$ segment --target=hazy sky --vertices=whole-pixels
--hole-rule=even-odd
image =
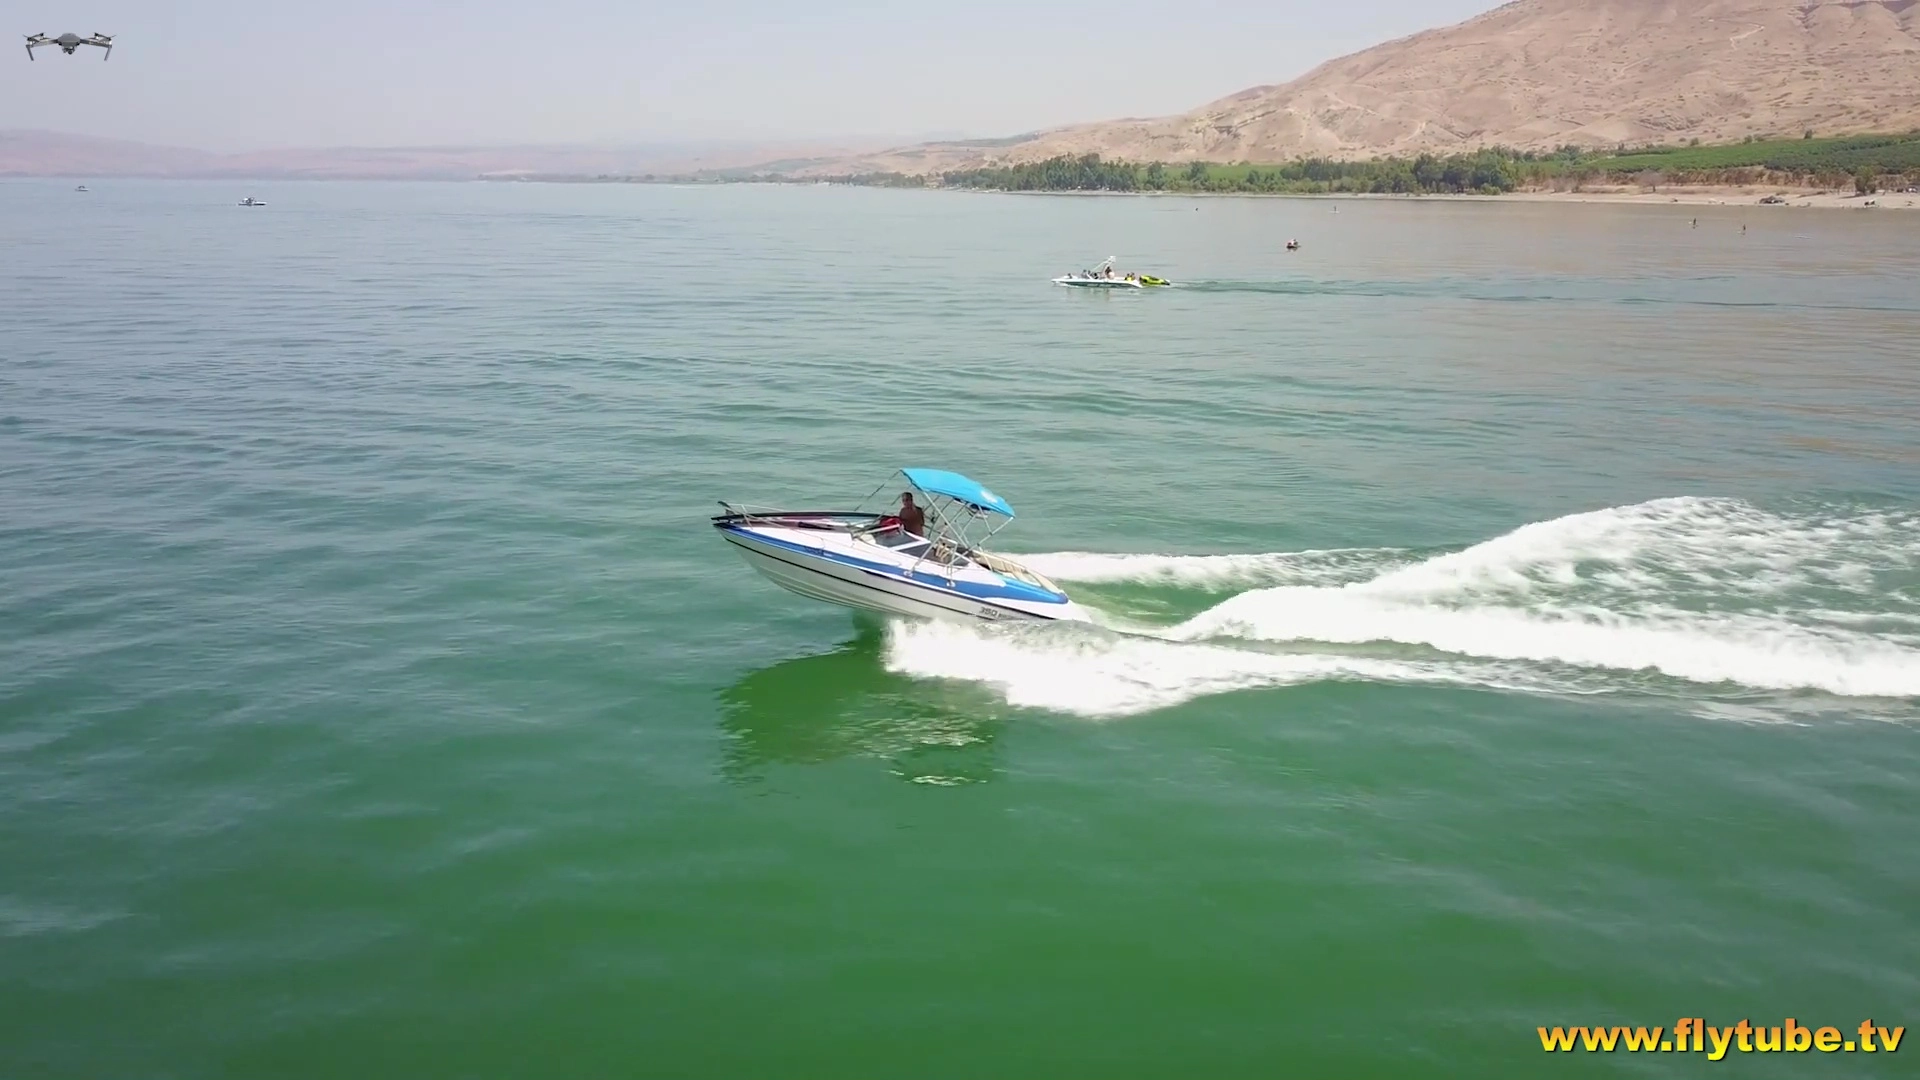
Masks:
[[[298,5],[264,0],[0,0],[5,34],[106,32],[116,37],[111,61],[88,47],[70,57],[43,47],[29,64],[22,36],[0,53],[0,128],[39,128],[227,151],[286,145],[436,145],[927,134],[1007,135],[1067,122],[1174,113],[1253,85],[1287,80],[1334,56],[1490,9],[1499,0],[967,0],[958,4],[916,0],[550,0],[540,4],[499,0],[318,0]]]

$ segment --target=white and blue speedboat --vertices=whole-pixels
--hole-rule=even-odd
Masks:
[[[726,512],[711,519],[714,526],[756,571],[792,593],[843,606],[912,617],[996,621],[1041,620],[1091,621],[1091,616],[1050,580],[1006,557],[982,550],[968,534],[970,527],[983,543],[1015,516],[1011,505],[976,481],[948,470],[909,468],[900,470],[925,516],[924,535],[904,529],[897,514],[886,512],[765,510],[721,502]]]

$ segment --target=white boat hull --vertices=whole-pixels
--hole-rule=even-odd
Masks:
[[[1122,279],[1089,279],[1070,276],[1052,279],[1055,284],[1071,287],[1084,288],[1128,289],[1143,289],[1147,287],[1144,283]]]
[[[963,591],[970,577],[981,579],[975,586],[1002,579],[983,570],[959,571],[948,581],[917,582],[906,569],[828,556],[829,545],[839,547],[839,537],[820,536],[821,548],[810,551],[788,529],[721,528],[721,534],[753,569],[775,584],[795,594],[836,605],[914,618],[971,621],[1091,621],[1090,613],[1068,599],[1042,600],[1008,596],[972,597]],[[918,576],[935,579],[935,575],[922,572]]]

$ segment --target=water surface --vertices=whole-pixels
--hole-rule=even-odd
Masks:
[[[1691,1055],[1573,1056],[1543,1064],[1534,1026],[1920,1019],[1920,293],[1920,220],[1861,212],[1276,199],[1052,198],[813,188],[279,183],[234,192],[216,184],[0,183],[0,1013],[0,1076],[1101,1076],[1694,1075]],[[1020,510],[1005,541],[1102,613],[1102,627],[975,627],[874,623],[785,594],[750,574],[704,525],[715,501],[854,501],[909,463],[980,476]],[[1742,1056],[1740,1075],[1904,1076],[1899,1055]],[[1094,296],[1046,283],[1111,255],[1178,288]]]

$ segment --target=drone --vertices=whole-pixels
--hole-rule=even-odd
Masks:
[[[44,34],[27,35],[26,47],[30,60],[34,59],[33,50],[37,47],[51,44],[59,46],[64,54],[72,55],[81,44],[101,47],[106,50],[103,60],[111,57],[112,36],[95,33],[92,37],[84,37],[70,32],[54,37],[49,37]]]

